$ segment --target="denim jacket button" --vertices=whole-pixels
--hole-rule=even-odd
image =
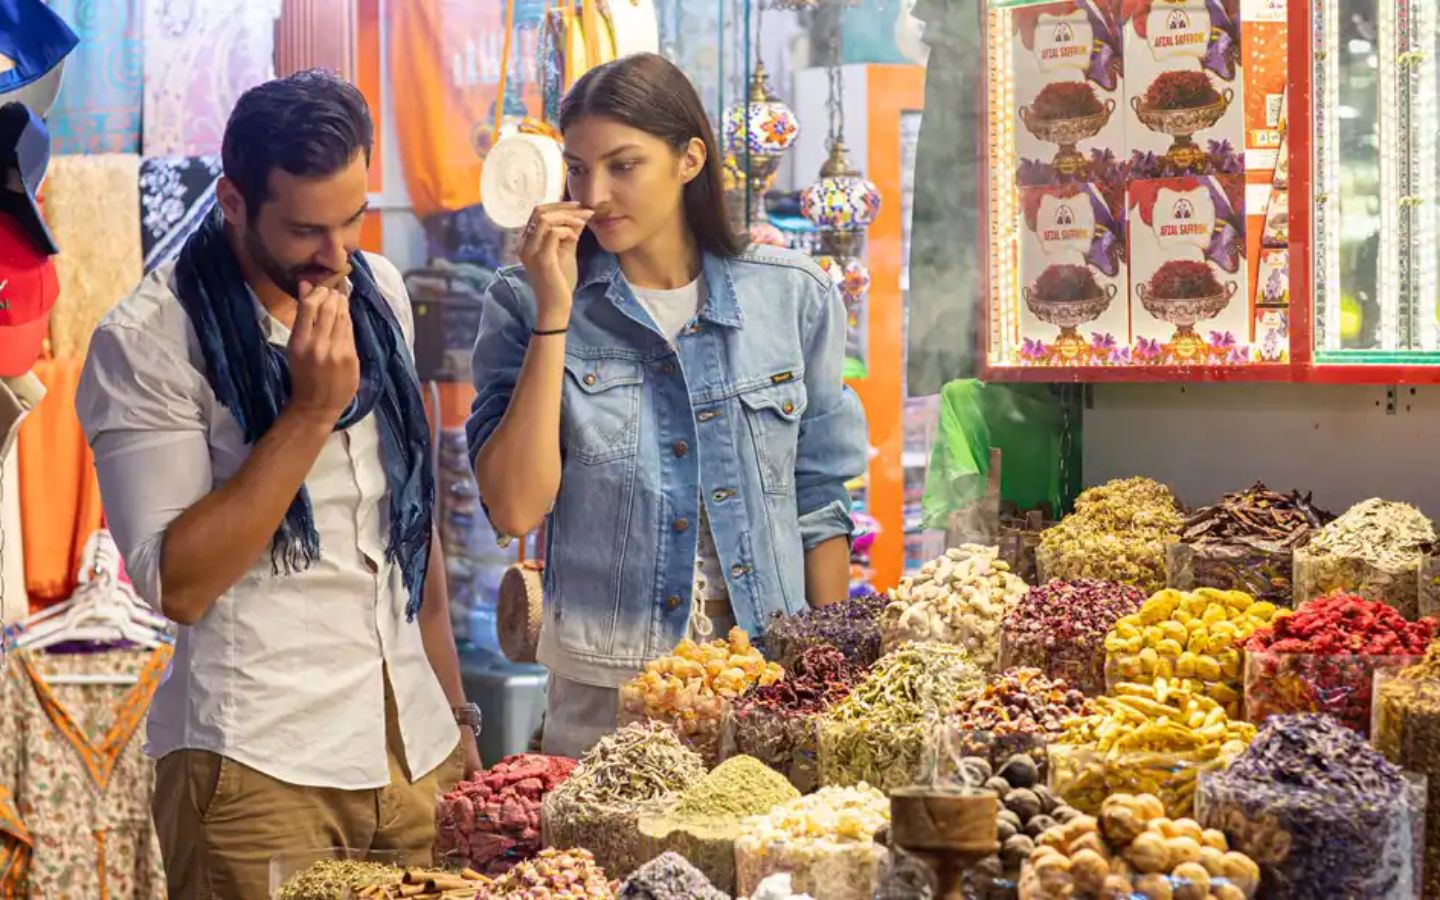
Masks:
[[[678,458],[686,456],[688,452],[688,444],[684,441],[677,441],[673,444],[672,448],[674,455]]]
[[[676,370],[675,364],[668,362],[663,364],[661,368],[662,374],[669,376],[674,374]]]
[[[670,610],[675,610],[679,608],[682,602],[681,597],[672,595],[667,599],[666,604]]]
[[[747,574],[749,570],[748,566],[738,565],[732,566],[731,573],[732,577],[739,578]]]
[[[597,376],[593,373],[589,373],[584,376],[584,383],[588,386],[594,386],[597,382]]]
[[[672,523],[673,530],[677,533],[681,533],[686,532],[689,528],[689,523],[688,519],[682,518],[678,518]]]
[[[789,402],[783,403],[783,411],[787,414],[792,414],[795,408],[793,403]]]

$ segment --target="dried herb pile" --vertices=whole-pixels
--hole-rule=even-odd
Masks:
[[[1296,604],[1340,590],[1389,603],[1409,619],[1418,616],[1421,572],[1438,539],[1434,524],[1413,506],[1372,498],[1357,505],[1317,532],[1307,546],[1295,550],[1295,596]]]
[[[1054,581],[1032,588],[1007,615],[1002,625],[1002,667],[1038,667],[1050,678],[1064,680],[1073,687],[1087,694],[1101,694],[1105,691],[1104,669],[1104,638],[1121,618],[1137,612],[1146,598],[1144,592],[1131,586],[1088,579],[1073,581]]]
[[[618,895],[618,900],[730,900],[730,896],[712,885],[705,875],[676,853],[668,852],[657,857],[639,868],[622,887]]]
[[[1043,578],[1071,580],[1085,578],[1115,581],[1155,592],[1166,584],[1165,547],[1179,540],[1176,533],[1183,522],[1174,496],[1165,486],[1144,477],[1115,481],[1084,491],[1077,499],[1074,513],[1043,534],[1036,556]]]
[[[883,657],[848,697],[820,717],[820,754],[821,782],[827,785],[850,785],[866,782],[888,790],[923,781],[925,761],[933,754],[939,714],[957,707],[965,696],[984,686],[984,673],[971,662],[964,650],[949,644],[909,644]]]
[[[884,597],[872,592],[829,606],[807,610],[796,616],[775,615],[766,627],[764,643],[767,656],[788,671],[806,650],[815,646],[830,646],[840,650],[850,664],[862,667],[872,665],[882,654],[879,618],[889,601]]]
[[[355,860],[338,860],[324,859],[316,862],[305,870],[293,876],[282,885],[277,895],[277,900],[333,900],[348,891],[355,891],[377,882],[386,883],[399,880],[403,874],[403,870],[391,865]]]
[[[1225,832],[1236,849],[1254,858],[1262,868],[1261,897],[1306,900],[1343,897],[1412,898],[1416,887],[1415,798],[1405,776],[1353,731],[1324,716],[1305,714],[1271,718],[1254,742],[1230,767],[1204,779],[1198,813],[1202,824]]]
[[[1382,674],[1377,678],[1376,687],[1373,744],[1389,761],[1406,770],[1425,776],[1427,780],[1428,800],[1425,825],[1424,896],[1440,898],[1440,812],[1440,726],[1440,643],[1432,644],[1422,662],[1393,673]]]

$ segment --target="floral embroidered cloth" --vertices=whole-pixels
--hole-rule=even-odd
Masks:
[[[136,734],[171,658],[170,647],[150,651],[119,650],[90,654],[33,654],[25,650],[13,653],[0,673],[0,897],[113,899],[165,898],[165,880],[150,808],[155,772]],[[46,679],[71,674],[130,675],[138,680],[132,685],[49,684]]]
[[[215,187],[222,170],[220,156],[211,155],[191,157],[162,157],[142,159],[140,166],[140,204],[143,265],[146,274],[174,259],[190,234],[217,203]]]

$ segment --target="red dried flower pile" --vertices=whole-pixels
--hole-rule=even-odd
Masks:
[[[1245,695],[1247,719],[1257,724],[1274,715],[1302,712],[1326,713],[1362,735],[1370,732],[1372,679],[1376,668],[1408,665],[1419,661],[1436,636],[1438,621],[1429,617],[1411,623],[1390,605],[1339,592],[1304,603],[1294,614],[1284,614],[1256,632],[1242,645],[1246,651]]]
[[[1090,85],[1085,82],[1064,81],[1049,83],[1038,93],[1031,106],[1032,114],[1043,120],[1056,120],[1086,117],[1103,113],[1105,108]]]
[[[1038,278],[1033,290],[1033,296],[1038,303],[1058,303],[1092,299],[1101,294],[1101,289],[1092,271],[1087,266],[1071,264],[1055,264],[1047,267]]]
[[[573,759],[532,754],[517,754],[506,758],[472,780],[462,782],[437,802],[436,857],[447,865],[469,867],[487,875],[501,875],[519,863],[538,854],[541,848],[540,815],[543,796],[568,779],[577,765]]]
[[[1149,288],[1151,296],[1168,299],[1192,299],[1220,294],[1224,289],[1214,274],[1209,264],[1201,261],[1187,260],[1172,260],[1163,264],[1150,279]]]
[[[1143,99],[1143,107],[1154,110],[1184,110],[1205,107],[1220,102],[1221,97],[1205,73],[1197,71],[1173,71],[1161,74],[1148,88]]]

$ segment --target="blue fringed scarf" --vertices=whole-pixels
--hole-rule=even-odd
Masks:
[[[391,306],[381,294],[362,253],[351,254],[350,306],[361,373],[358,393],[335,427],[342,431],[376,411],[381,453],[389,492],[390,526],[386,558],[400,566],[409,595],[406,618],[413,620],[422,603],[429,554],[435,487],[431,466],[430,432],[417,379],[403,349],[403,336]],[[220,402],[236,417],[248,444],[253,444],[269,429],[290,398],[291,384],[286,350],[267,342],[252,297],[230,246],[221,213],[217,208],[187,240],[174,267],[179,299],[197,334],[207,366],[208,380]],[[307,490],[302,485],[274,536],[271,551],[273,571],[291,573],[310,567],[319,557],[320,543]]]

